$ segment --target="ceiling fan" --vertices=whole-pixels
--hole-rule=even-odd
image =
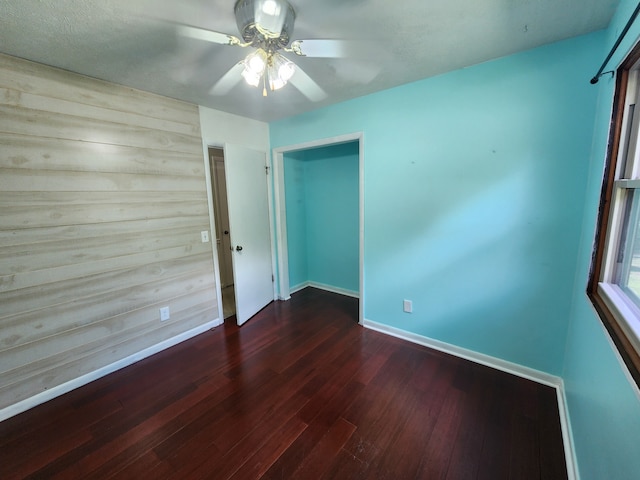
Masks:
[[[184,37],[192,38],[217,44],[241,47],[251,47],[252,51],[219,79],[209,92],[214,95],[225,95],[243,78],[249,85],[263,88],[263,96],[267,96],[268,92],[278,90],[290,82],[308,98],[312,101],[321,101],[327,96],[323,89],[298,66],[284,56],[283,52],[297,56],[333,58],[345,56],[344,42],[337,40],[291,40],[296,15],[291,5],[285,0],[237,0],[234,10],[237,25],[241,37],[191,26],[183,25],[178,26],[178,34]]]

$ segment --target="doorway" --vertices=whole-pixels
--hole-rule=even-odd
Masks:
[[[234,315],[237,324],[242,325],[274,299],[273,251],[269,195],[269,169],[266,162],[266,152],[226,142],[223,147],[209,146],[207,163],[210,173],[213,227],[216,231],[216,256],[219,278],[219,310],[222,317]]]
[[[218,261],[219,266],[223,312],[223,318],[226,319],[236,314],[235,299],[235,290],[233,272],[232,256],[226,182],[224,149],[209,147],[209,155],[214,215]]]
[[[286,300],[290,298],[291,293],[306,285],[357,297],[359,301],[359,311],[358,320],[361,324],[364,318],[363,245],[363,226],[364,218],[363,205],[363,140],[361,132],[307,143],[273,149],[273,159],[275,188],[274,193],[277,236],[279,298]],[[302,211],[296,205],[297,199],[290,196],[310,197],[306,186],[303,194],[295,191],[300,186],[292,185],[291,178],[299,175],[300,167],[307,169],[305,162],[314,157],[313,152],[322,151],[330,156],[331,151],[344,150],[344,146],[355,155],[356,169],[353,173],[353,198],[355,211],[350,221],[354,228],[347,243],[351,243],[353,247],[349,254],[354,257],[353,262],[343,262],[354,266],[351,272],[355,278],[350,278],[342,288],[333,288],[338,284],[329,276],[336,273],[340,268],[331,267],[327,270],[324,263],[326,282],[312,278],[312,281],[300,282],[306,274],[305,269],[311,270],[311,261],[326,258],[337,250],[327,253],[312,247],[311,254],[300,252],[300,225],[310,218],[309,209],[305,207]],[[312,235],[314,241],[320,238],[323,246],[333,241],[329,238],[321,238],[324,233],[330,235],[340,232],[339,223],[331,223],[336,217],[332,213],[328,223],[312,234],[308,231],[303,235]],[[335,188],[337,176],[330,179],[325,186],[316,185],[316,191],[325,190],[322,194],[323,202],[335,201],[329,189]],[[312,183],[316,184],[319,171],[315,170]],[[316,205],[312,208],[313,216],[317,215]],[[285,170],[289,175],[289,181],[285,181]],[[294,225],[293,231],[288,230],[288,225]],[[307,264],[299,260],[307,257]],[[293,221],[288,222],[288,216],[293,217]],[[336,168],[335,175],[341,175]]]

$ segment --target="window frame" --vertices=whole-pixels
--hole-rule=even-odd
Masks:
[[[620,287],[612,282],[604,282],[613,278],[613,256],[616,255],[622,230],[620,227],[625,208],[618,205],[625,202],[625,198],[618,199],[620,190],[634,188],[640,196],[640,180],[628,179],[618,179],[618,169],[623,167],[629,171],[630,165],[619,165],[621,141],[625,141],[625,150],[629,131],[633,135],[640,135],[638,120],[640,116],[640,73],[634,78],[638,85],[634,122],[636,130],[630,127],[627,132],[623,132],[629,82],[633,81],[631,72],[640,68],[640,43],[637,43],[621,64],[617,71],[616,82],[604,175],[601,193],[595,242],[587,293],[635,383],[640,387],[640,307],[630,299]],[[637,172],[640,167],[640,160],[636,154],[633,169]]]

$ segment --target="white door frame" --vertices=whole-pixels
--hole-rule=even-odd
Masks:
[[[274,211],[276,235],[277,263],[279,294],[279,299],[284,300],[290,299],[290,290],[288,268],[288,253],[286,219],[285,187],[284,182],[284,154],[290,152],[357,141],[359,142],[359,297],[359,317],[358,322],[362,325],[364,317],[364,137],[363,132],[357,132],[293,145],[275,148],[272,151],[274,190]]]

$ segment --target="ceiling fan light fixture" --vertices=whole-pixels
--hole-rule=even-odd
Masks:
[[[280,36],[284,25],[286,12],[281,3],[275,0],[267,0],[260,2],[259,0],[255,5],[255,22],[256,28],[265,38],[276,39]]]
[[[275,53],[269,58],[267,72],[269,86],[272,91],[277,90],[285,86],[294,73],[295,71],[295,65],[283,56],[278,53]]]
[[[283,80],[278,77],[274,78],[270,75],[269,76],[269,87],[271,91],[275,91],[285,86],[287,84]]]
[[[274,91],[283,88],[289,81],[310,100],[319,101],[326,98],[326,94],[305,72],[279,52],[286,52],[306,57],[315,45],[318,56],[338,56],[329,54],[339,52],[336,48],[340,42],[335,40],[309,40],[311,49],[301,47],[304,40],[299,40],[291,43],[291,36],[295,20],[295,13],[288,0],[236,0],[234,11],[242,40],[227,34],[192,27],[183,29],[183,35],[206,40],[214,43],[244,47],[249,47],[254,50],[225,74],[211,90],[212,94],[225,94],[239,81],[238,74],[252,87],[262,87],[262,96],[267,96],[268,90]],[[327,41],[331,48],[327,51]]]
[[[277,69],[278,77],[282,79],[286,83],[292,76],[295,72],[295,64],[291,61],[279,54],[275,54],[273,62],[274,66]]]
[[[267,54],[263,49],[258,49],[248,55],[243,62],[244,69],[241,75],[249,85],[256,87],[260,85],[260,81],[266,69],[269,59]]]
[[[281,9],[281,5],[277,1],[273,0],[264,0],[261,6],[261,9],[264,14],[269,15],[275,16],[280,15]]]
[[[265,68],[264,62],[257,56],[255,56],[251,58],[247,64],[247,69],[252,73],[259,75],[263,73]]]
[[[238,0],[235,5],[234,10],[238,28],[244,41],[257,46],[268,41],[278,48],[285,48],[290,41],[295,19],[295,13],[292,6],[285,0]]]
[[[263,49],[258,49],[247,56],[244,62],[245,66],[245,70],[247,70],[254,75],[261,76],[264,72],[267,65],[268,59],[267,53]]]
[[[261,75],[257,74],[246,68],[242,71],[242,76],[245,80],[247,84],[254,87],[258,87],[260,83]]]

